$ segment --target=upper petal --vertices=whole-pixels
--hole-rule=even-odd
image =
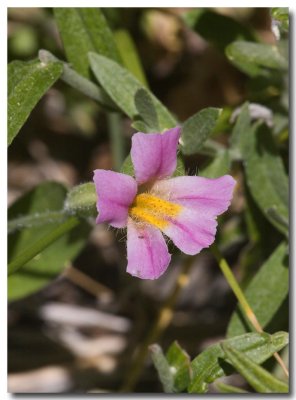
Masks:
[[[147,134],[139,132],[133,135],[132,140],[131,156],[134,167],[136,180],[140,184],[144,183],[156,178],[160,179],[168,177],[173,173],[176,168],[177,162],[177,148],[179,139],[181,132],[181,127],[176,127],[166,131],[162,134],[156,133]]]
[[[102,170],[98,169],[94,171],[94,181],[98,197],[97,208],[99,214],[96,220],[97,223],[108,222],[112,227],[121,228],[127,226],[128,209],[135,197],[137,192],[137,182],[130,176],[107,170]]]
[[[186,176],[173,178],[156,182],[152,189],[155,194],[163,198],[167,198],[168,200],[184,206],[184,207],[196,210],[200,215],[209,216],[215,216],[219,215],[228,209],[233,194],[233,190],[236,182],[230,175],[225,175],[216,179],[212,179],[195,176]]]
[[[167,245],[161,231],[152,226],[135,222],[129,217],[127,228],[127,255],[128,261],[127,272],[142,279],[157,279],[165,272],[171,260],[171,256],[168,252]]]

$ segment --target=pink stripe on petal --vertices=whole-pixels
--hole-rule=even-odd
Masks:
[[[134,167],[136,179],[139,184],[145,183],[153,179],[159,179],[171,176],[176,168],[177,162],[177,148],[179,139],[181,132],[181,127],[175,127],[177,128],[170,129],[161,134],[158,133],[146,134],[140,132],[133,135],[132,140],[131,156]]]
[[[177,177],[156,182],[152,189],[155,194],[163,198],[166,198],[185,207],[198,211],[201,215],[208,216],[215,216],[219,215],[227,210],[230,204],[236,182],[229,174],[216,179],[211,179],[195,176],[191,176]]]
[[[127,272],[132,275],[142,279],[157,279],[165,272],[171,260],[171,256],[168,251],[167,245],[163,236],[159,230],[150,225],[144,226],[135,222],[129,217],[127,231],[127,255],[128,261]]]
[[[130,176],[107,170],[101,170],[99,169],[94,171],[94,181],[98,197],[97,208],[99,214],[96,220],[96,223],[108,222],[112,227],[121,228],[127,226],[128,209],[135,197],[137,192],[137,185],[135,180]]]
[[[202,249],[210,246],[214,242],[217,224],[216,219],[202,216],[194,210],[184,209],[178,216],[170,221],[170,223],[163,231],[174,243],[180,250],[187,254],[192,255],[199,253]]]

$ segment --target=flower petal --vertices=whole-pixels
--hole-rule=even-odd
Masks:
[[[199,253],[202,249],[210,246],[214,242],[217,224],[215,218],[203,216],[191,209],[184,208],[178,216],[172,219],[168,225],[162,230],[174,243],[180,250],[187,254],[192,255]]]
[[[195,176],[191,176],[177,177],[156,182],[152,189],[152,190],[155,195],[196,211],[201,215],[208,216],[215,216],[219,215],[228,209],[236,182],[229,174],[215,179],[211,179]]]
[[[175,127],[177,128],[170,129],[161,134],[158,133],[146,134],[140,132],[133,135],[132,140],[131,156],[135,171],[135,176],[138,183],[141,184],[156,178],[160,179],[163,178],[168,177],[173,173],[176,168],[177,160],[177,150],[178,142],[181,132],[181,127]]]
[[[168,252],[167,245],[161,231],[149,225],[145,225],[135,222],[129,217],[127,232],[127,255],[128,261],[127,272],[142,279],[157,279],[165,272],[171,260],[171,256]]]
[[[135,180],[130,176],[107,170],[101,170],[99,169],[94,171],[94,181],[98,197],[97,208],[99,214],[96,220],[97,223],[108,222],[112,227],[121,228],[127,226],[128,209],[135,197],[137,192],[137,185]]]

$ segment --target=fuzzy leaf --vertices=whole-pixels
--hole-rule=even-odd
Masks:
[[[58,239],[35,257],[19,270],[8,278],[8,292],[9,300],[15,300],[30,294],[40,289],[54,279],[79,252],[85,243],[89,229],[88,223],[79,223],[76,227]],[[20,215],[37,215],[46,211],[62,210],[67,190],[60,184],[53,182],[47,182],[41,184],[17,200],[9,209],[8,213],[9,219],[14,218]],[[42,226],[37,226],[19,231],[9,235],[8,244],[8,253],[9,263],[15,259],[30,246],[32,246],[39,240],[52,232],[63,224],[63,221],[51,222],[47,224],[43,222]]]
[[[182,154],[189,155],[197,153],[204,143],[212,133],[214,129],[222,110],[217,108],[211,108],[211,107],[202,110],[195,114],[183,123],[181,140],[180,141]]]
[[[251,76],[255,76],[261,74],[263,68],[278,70],[288,70],[288,63],[286,59],[282,56],[277,47],[272,45],[266,44],[249,42],[245,41],[236,41],[229,45],[226,49],[226,55],[231,62],[244,72],[245,72]]]
[[[191,363],[192,371],[192,379],[187,391],[191,393],[205,393],[208,388],[208,384],[223,376],[233,373],[233,370],[224,361],[226,357],[221,344],[229,345],[238,350],[244,353],[257,364],[261,364],[270,357],[271,357],[273,353],[282,349],[288,342],[288,334],[284,332],[278,332],[272,335],[264,333],[250,333],[225,340],[209,347],[197,356]]]
[[[59,63],[52,63],[44,64],[37,61],[26,62],[18,61],[13,61],[8,66],[8,145],[11,143],[23,125],[38,102],[48,90],[62,74],[63,66]]]
[[[138,112],[134,100],[136,94],[139,89],[146,89],[130,72],[113,61],[103,56],[93,53],[89,53],[90,65],[98,81],[118,107],[132,119],[134,119],[138,116]],[[153,104],[157,114],[160,128],[162,130],[176,126],[177,122],[161,102],[150,92],[149,93]]]
[[[186,24],[206,40],[212,43],[222,50],[233,41],[241,39],[250,40],[254,40],[255,38],[252,32],[248,28],[229,16],[223,15],[215,12],[211,10],[199,8],[200,9],[195,9],[188,12],[183,15]]]
[[[228,149],[223,152],[218,153],[210,163],[200,171],[199,176],[210,178],[217,178],[228,173],[231,165],[231,160]]]
[[[136,92],[135,97],[135,105],[137,109],[140,116],[144,122],[149,128],[150,132],[159,132],[159,127],[157,114],[153,103],[151,98],[149,94],[146,90],[142,89],[140,89]]]
[[[99,8],[61,8],[54,8],[54,13],[64,46],[68,61],[73,65],[74,69],[86,78],[91,78],[89,67],[88,52],[93,51],[106,56],[120,62],[120,56],[114,39],[113,34],[108,25],[104,15]]]
[[[225,353],[227,359],[235,368],[247,381],[257,392],[262,393],[288,393],[289,391],[288,385],[284,382],[274,377],[266,370],[259,366],[246,355],[229,345],[223,344],[222,347]]]
[[[274,252],[262,266],[250,283],[244,293],[248,302],[253,310],[259,322],[263,328],[266,327],[278,310],[288,294],[289,288],[289,273],[287,251],[287,246],[284,242],[278,246]],[[239,308],[237,308],[232,317],[228,326],[227,335],[229,337],[237,336],[246,332],[249,330],[248,323],[245,319]]]

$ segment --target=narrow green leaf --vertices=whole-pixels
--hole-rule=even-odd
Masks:
[[[279,231],[288,236],[288,229],[283,225],[270,216],[269,209],[274,207],[284,220],[288,220],[289,216],[289,188],[288,179],[283,162],[278,152],[271,133],[267,127],[263,125],[255,125],[253,132],[245,132],[249,135],[248,146],[243,146],[243,157],[247,183],[251,193],[257,204],[267,218]]]
[[[205,39],[213,44],[222,50],[229,44],[236,40],[255,40],[254,34],[245,26],[231,17],[217,13],[207,9],[198,8],[190,11],[184,14],[183,18],[186,24],[192,29]]]
[[[168,350],[166,354],[166,359],[170,367],[170,370],[173,377],[173,390],[178,393],[184,391],[187,387],[190,381],[191,373],[190,357],[180,345],[175,341]]]
[[[136,48],[132,38],[128,31],[123,29],[115,31],[115,40],[123,63],[128,70],[146,87],[148,87],[148,85],[142,65]]]
[[[200,171],[199,176],[210,178],[217,178],[228,173],[229,173],[230,168],[231,164],[231,160],[228,149],[224,151],[219,153],[218,153],[210,163]]]
[[[232,133],[230,140],[231,148],[237,150],[242,154],[245,150],[244,147],[248,147],[249,135],[253,134],[251,126],[251,118],[249,112],[249,104],[247,101],[241,108],[235,124],[233,128]]]
[[[159,131],[159,127],[157,114],[153,103],[151,98],[149,94],[146,90],[142,89],[140,89],[136,92],[135,97],[135,105],[141,118],[148,127],[151,132],[157,132]]]
[[[247,381],[257,392],[262,393],[288,393],[289,389],[288,385],[284,382],[279,380],[271,375],[268,371],[259,366],[246,355],[231,346],[226,344],[222,344],[222,347],[226,355],[227,359],[235,368]]]
[[[140,119],[135,119],[133,123],[130,125],[138,132],[149,133],[150,129],[150,127],[144,122]]]
[[[85,77],[90,79],[88,52],[93,51],[120,62],[120,56],[112,33],[103,14],[99,8],[72,8],[54,8],[55,17],[62,39],[67,57],[69,61],[73,66],[75,70]]]
[[[208,388],[208,384],[223,376],[231,374],[234,371],[228,365],[222,361],[225,359],[225,354],[222,348],[221,344],[227,344],[244,353],[257,364],[261,364],[270,357],[271,357],[273,353],[278,351],[285,347],[288,341],[288,334],[284,332],[278,332],[272,335],[264,333],[249,333],[225,340],[209,347],[197,356],[191,363],[192,371],[192,379],[187,391],[191,393],[205,393]]]
[[[48,51],[43,49],[40,49],[38,55],[40,61],[46,64],[52,62],[57,62],[62,64],[63,68],[63,72],[60,78],[62,80],[75,89],[98,102],[107,109],[116,110],[116,106],[104,90],[100,88],[90,80],[84,77],[71,68],[69,64],[60,60]]]
[[[33,216],[36,220],[40,214],[41,224],[34,224],[32,227],[15,232],[9,235],[8,242],[8,250],[9,272],[14,274],[9,276],[8,283],[9,300],[16,299],[36,291],[56,277],[62,270],[78,253],[86,241],[89,230],[88,224],[81,222],[74,217],[61,219],[52,218],[52,214],[58,213],[63,207],[66,195],[66,189],[62,185],[52,182],[47,182],[39,185],[16,201],[8,210],[8,214],[9,220],[23,216]],[[47,213],[48,220],[43,219]]]
[[[191,117],[183,124],[181,140],[180,139],[181,146],[181,150],[183,154],[189,155],[197,153],[204,143],[212,133],[222,110],[217,108],[210,108],[212,107],[201,110],[197,113]]]
[[[131,119],[135,119],[138,115],[134,100],[136,93],[139,89],[146,89],[130,72],[113,61],[103,56],[93,53],[89,53],[90,64],[93,71],[100,84],[105,90],[111,98],[123,112],[127,114]],[[157,113],[160,129],[163,130],[176,126],[177,122],[165,107],[153,94],[149,92],[153,104]]]
[[[149,346],[149,348],[154,365],[157,370],[159,378],[163,386],[165,394],[166,393],[174,393],[174,380],[170,366],[160,346],[156,344],[152,344],[154,345]]]
[[[129,154],[126,158],[121,168],[120,172],[124,174],[131,175],[129,176],[134,176],[134,169],[130,154]]]
[[[221,393],[230,393],[234,394],[234,393],[238,394],[243,393],[248,393],[248,392],[240,388],[230,385],[223,383],[225,382],[221,382],[217,381],[219,382],[215,382],[215,385],[220,392]]]
[[[278,246],[274,252],[262,266],[250,283],[244,293],[248,302],[253,310],[259,322],[263,328],[266,327],[276,313],[287,296],[289,289],[289,272],[287,256],[287,245],[283,242]],[[228,326],[227,332],[227,336],[230,337],[236,336],[244,333],[248,331],[249,323],[244,318],[238,307],[232,317]]]
[[[8,66],[8,145],[11,143],[23,125],[38,102],[48,90],[62,74],[62,65],[58,63],[53,63],[43,64],[36,60],[29,62],[13,61]]]
[[[286,59],[281,55],[277,47],[272,45],[267,44],[257,43],[242,41],[236,41],[229,45],[226,49],[226,55],[231,62],[244,72],[252,76],[259,75],[262,71],[262,67],[277,70],[288,70],[288,63]]]

